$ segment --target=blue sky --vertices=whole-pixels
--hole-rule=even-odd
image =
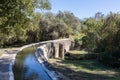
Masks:
[[[50,0],[52,5],[52,9],[51,12],[56,13],[60,10],[63,11],[70,11],[74,13],[74,15],[82,19],[83,18],[94,16],[95,13],[98,12],[103,12],[101,13],[106,14],[110,12],[110,11],[115,12],[119,12],[120,10],[120,0]]]
[[[101,12],[106,15],[108,13],[111,11],[114,12],[119,12],[120,10],[120,0],[50,0],[50,1],[52,5],[52,7],[51,12],[56,13],[58,13],[59,9],[61,11],[69,11],[73,13],[75,13],[73,14],[81,19],[94,16],[95,13],[100,12]]]

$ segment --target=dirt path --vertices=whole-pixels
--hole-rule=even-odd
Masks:
[[[4,54],[3,52],[2,56],[0,56],[0,80],[12,80],[12,78],[10,78],[11,74],[11,69],[10,64],[13,59],[15,59],[15,56],[18,51],[19,50],[3,50]]]

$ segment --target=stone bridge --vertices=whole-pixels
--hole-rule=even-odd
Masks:
[[[64,57],[65,53],[69,52],[69,48],[70,49],[73,47],[74,43],[72,40],[68,39],[61,39],[59,40],[55,40],[43,42],[41,44],[36,50],[35,54],[37,58],[37,59],[41,65],[42,67],[47,73],[51,78],[53,80],[69,80],[69,79],[60,73],[55,70],[49,62],[48,63],[49,58],[60,58],[64,59]]]
[[[60,58],[64,59],[64,57],[65,53],[69,52],[69,50],[73,48],[74,44],[74,41],[70,39],[61,39],[57,40],[53,40],[49,41],[41,42],[41,45],[37,48],[38,52],[39,50],[43,51],[43,53],[46,59],[51,58]]]
[[[46,64],[46,63],[49,58],[61,58],[64,59],[64,54],[69,51],[69,49],[72,49],[72,47],[74,46],[74,43],[73,40],[69,39],[68,37],[67,39],[58,39],[58,40],[43,41],[45,42],[33,43],[28,45],[26,45],[16,50],[7,50],[7,53],[2,55],[0,58],[0,80],[14,80],[14,75],[12,70],[13,68],[12,68],[14,64],[15,58],[18,52],[18,53],[21,51],[25,48],[33,46],[34,47],[35,45],[40,45],[38,48],[36,48],[36,52],[35,52],[36,56],[39,62],[43,65],[43,68],[48,73],[48,75],[50,75],[51,76],[52,80],[68,80],[66,78],[63,78],[63,76],[62,77],[63,79],[61,79],[61,77],[59,77],[59,75],[62,76],[59,74],[59,72],[56,72],[57,71],[51,70],[52,69],[51,66],[48,66],[49,65],[49,63]],[[39,55],[41,55],[41,57]],[[3,63],[5,63],[4,65]],[[57,78],[60,78],[60,79]],[[3,70],[5,70],[3,71]],[[57,73],[57,74],[56,73]]]

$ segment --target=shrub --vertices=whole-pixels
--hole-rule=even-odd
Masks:
[[[75,45],[77,46],[81,46],[82,44],[82,39],[80,38],[76,38],[75,41]]]
[[[99,57],[99,61],[105,65],[111,67],[115,68],[119,68],[120,66],[120,51],[118,49],[117,51],[111,52],[105,52],[100,54]]]

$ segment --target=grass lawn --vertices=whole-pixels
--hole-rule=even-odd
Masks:
[[[12,47],[10,48],[3,48],[0,50],[17,50],[21,47]]]
[[[71,52],[69,53],[76,54],[85,54],[89,53],[83,50],[72,50],[68,52]]]
[[[0,51],[0,56],[2,56],[2,53]]]
[[[56,69],[57,70],[69,78],[71,79],[69,80],[120,80],[120,69],[113,69],[105,66],[101,64],[96,60],[95,59],[89,60],[79,60],[75,59],[77,60],[73,59],[68,60],[54,59],[50,59],[49,62],[53,64],[53,65]],[[74,50],[76,51],[71,51],[72,54],[87,54],[87,52],[83,51],[78,51]]]
[[[51,59],[50,62],[54,65],[57,70],[72,80],[120,80],[120,69],[114,69],[106,67],[102,65],[95,60],[65,60]]]
[[[0,50],[0,55],[1,57],[4,52],[3,50]]]

